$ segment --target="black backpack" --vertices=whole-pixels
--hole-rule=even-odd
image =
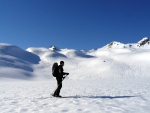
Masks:
[[[58,63],[55,62],[52,67],[52,74],[55,78],[57,76],[58,72]]]

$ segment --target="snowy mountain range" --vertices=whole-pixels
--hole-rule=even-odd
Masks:
[[[66,61],[65,62],[64,70],[70,73],[69,79],[96,79],[105,78],[110,77],[108,78],[121,77],[130,77],[145,76],[149,76],[150,70],[149,71],[150,65],[150,59],[149,61],[150,55],[150,39],[148,38],[143,38],[143,39],[136,43],[122,44],[124,43],[116,42],[117,41],[112,42],[101,48],[89,50],[62,49],[59,49],[59,48],[55,46],[51,46],[50,48],[35,48],[31,47],[25,50],[24,50],[19,47],[9,44],[0,43],[0,76],[1,80],[8,79],[12,79],[33,80],[50,79],[52,78],[51,71],[52,64],[55,62],[59,62],[62,60]]]

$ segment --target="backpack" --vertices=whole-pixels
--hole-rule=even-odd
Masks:
[[[58,72],[58,64],[59,63],[55,62],[52,67],[52,74],[55,78],[57,76]]]

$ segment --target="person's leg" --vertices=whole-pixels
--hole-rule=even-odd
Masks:
[[[57,91],[56,95],[59,96],[61,88],[62,88],[62,78],[58,78],[57,82],[58,88],[57,86]]]
[[[54,93],[53,96],[59,96],[61,88],[62,88],[62,79],[58,77],[56,77],[57,83],[57,88]]]

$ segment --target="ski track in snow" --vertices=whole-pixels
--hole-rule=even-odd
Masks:
[[[149,113],[150,109],[150,92],[149,94],[150,88],[150,78],[135,78],[133,79],[114,79],[84,80],[64,80],[63,87],[61,91],[61,95],[69,97],[67,98],[54,98],[50,96],[50,95],[56,87],[56,83],[54,79],[49,81],[30,81],[8,82],[1,82],[0,87],[0,109],[1,113],[57,113]]]

